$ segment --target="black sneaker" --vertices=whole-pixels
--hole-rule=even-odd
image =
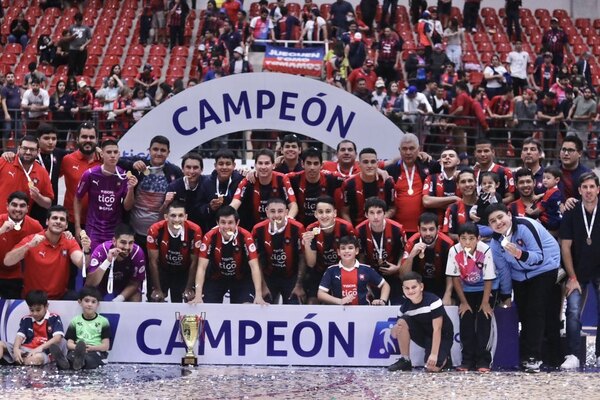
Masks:
[[[85,342],[81,341],[79,341],[76,345],[76,347],[74,351],[73,362],[73,369],[76,370],[80,370],[83,368],[85,361],[86,350],[86,346]]]
[[[530,373],[536,373],[540,372],[540,369],[542,362],[533,358],[529,358],[529,359],[525,361],[522,365],[525,372]]]
[[[52,356],[55,361],[57,366],[59,370],[66,370],[70,368],[70,365],[65,355],[58,345],[54,344],[52,345],[51,345],[49,349]]]
[[[393,364],[387,367],[388,371],[392,371],[391,372],[400,370],[401,371],[411,371],[412,369],[412,364],[410,360],[405,358],[401,357]]]

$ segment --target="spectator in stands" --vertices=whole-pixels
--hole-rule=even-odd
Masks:
[[[55,68],[55,72],[58,67],[62,65],[68,65],[69,59],[69,51],[70,43],[68,39],[69,35],[69,29],[63,29],[61,35],[60,39],[57,41],[55,49],[56,51],[53,61],[53,65]]]
[[[401,102],[402,96],[399,95],[399,88],[397,82],[392,82],[387,86],[389,87],[383,100],[381,106],[381,110],[386,116],[391,117],[393,113],[399,112],[401,108]]]
[[[273,42],[275,42],[275,38],[274,25],[272,21],[268,16],[269,12],[267,8],[261,8],[259,16],[253,18],[250,23],[250,31],[251,35],[248,39],[249,44],[251,44],[254,51],[264,50],[264,43],[254,43],[255,40],[261,40],[265,41],[269,39]]]
[[[84,121],[90,119],[92,109],[94,101],[93,95],[85,80],[83,79],[77,83],[77,90],[71,93],[72,95],[75,107],[70,110],[74,114],[76,121]]]
[[[553,54],[549,51],[544,53],[543,58],[543,62],[537,65],[534,71],[533,76],[532,82],[534,90],[543,92],[545,93],[550,91],[550,87],[555,83],[558,72],[558,68],[552,63],[553,58]]]
[[[412,0],[410,3],[410,13],[411,21],[413,25],[417,25],[417,24],[423,13],[427,8],[427,2],[424,0]],[[382,18],[381,26],[383,25],[384,19]],[[397,6],[397,1],[396,4]]]
[[[356,78],[354,90],[352,94],[365,102],[370,105],[372,104],[372,92],[367,88],[366,79],[363,77]]]
[[[146,91],[143,87],[138,86],[133,89],[133,120],[136,122],[140,120],[144,114],[146,114],[152,108],[152,103],[149,97],[147,96]]]
[[[437,5],[437,9],[439,18],[442,25],[443,29],[447,29],[449,25],[449,22],[451,18],[452,4],[452,0],[438,0]]]
[[[147,94],[151,99],[156,97],[156,93],[160,80],[152,74],[153,69],[152,65],[146,64],[143,69],[138,78],[134,79],[135,85],[145,88]]]
[[[8,43],[18,43],[21,45],[23,50],[24,50],[28,43],[29,39],[29,33],[30,27],[29,23],[25,18],[24,12],[20,12],[18,16],[13,20],[11,22],[9,28]]]
[[[0,90],[2,105],[2,109],[4,116],[2,136],[2,146],[4,151],[8,151],[8,142],[12,132],[16,136],[20,134],[21,124],[21,117],[20,113],[21,103],[21,92],[19,87],[15,83],[15,76],[14,72],[10,71],[6,74],[6,83]]]
[[[108,82],[110,78],[114,78],[116,80],[117,86],[126,86],[127,84],[127,79],[122,77],[122,69],[120,65],[121,64],[114,64],[111,68],[110,72],[109,72],[108,76],[103,79],[103,85],[104,87],[108,86]],[[121,83],[121,85],[119,85],[119,80]]]
[[[421,92],[425,87],[425,86],[430,65],[425,55],[425,47],[419,44],[417,47],[416,53],[411,53],[405,63],[406,77],[409,85],[416,86]]]
[[[547,157],[550,159],[554,157],[556,148],[557,138],[559,131],[559,124],[563,117],[563,115],[559,108],[558,102],[556,98],[556,94],[552,92],[547,92],[544,97],[538,101],[538,108],[537,113],[538,127],[542,128],[544,132],[544,146],[547,152]]]
[[[402,102],[403,106],[400,110],[405,130],[414,133],[415,124],[422,121],[422,116],[433,113],[431,106],[424,94],[419,92],[415,86],[409,86],[403,95]]]
[[[371,94],[372,101],[372,105],[379,111],[381,112],[381,107],[386,96],[385,87],[385,83],[382,78],[378,78],[375,84],[375,89]]]
[[[176,46],[183,46],[184,42],[184,36],[186,20],[190,10],[186,0],[172,0],[169,4],[168,8],[169,10],[168,15],[169,21],[170,47],[171,49]]]
[[[140,17],[140,28],[139,32],[140,36],[140,44],[144,46],[148,44],[148,40],[150,37],[150,33],[152,26],[153,15],[153,11],[152,7],[155,0],[142,0],[142,11]]]
[[[573,135],[564,138],[560,151],[560,160],[559,164],[562,174],[562,178],[558,186],[565,200],[564,204],[561,208],[561,211],[572,209],[581,198],[581,194],[578,189],[578,183],[582,174],[591,170],[581,163],[581,159],[584,150],[583,145],[579,137]]]
[[[222,33],[219,38],[219,44],[223,49],[222,53],[227,55],[228,58],[233,58],[233,53],[234,49],[242,44],[242,36],[237,30],[233,30],[231,22],[224,20],[222,28]],[[234,0],[228,0],[228,2],[239,4]]]
[[[365,62],[367,58],[368,53],[368,49],[366,45],[363,41],[362,33],[357,32],[353,34],[352,39],[346,46],[346,52],[349,64],[352,69],[357,69],[361,67]]]
[[[360,9],[360,13],[363,21],[368,28],[369,26],[370,32],[375,26],[375,20],[377,12],[378,4],[378,0],[360,0],[358,7]],[[396,8],[394,5],[391,10],[394,14],[394,20],[395,18]],[[396,3],[397,6],[397,0]]]
[[[431,7],[430,12],[431,17],[430,22],[432,29],[432,33],[431,38],[434,45],[442,42],[443,36],[443,28],[441,23],[438,19],[437,7]]]
[[[588,140],[590,132],[590,123],[594,120],[597,109],[597,104],[593,97],[592,89],[586,86],[581,94],[576,97],[570,110],[567,119],[571,121],[570,129],[567,135],[575,135],[579,137],[583,144],[583,148],[587,150]]]
[[[581,54],[579,60],[572,66],[575,67],[576,65],[578,73],[584,76],[588,87],[593,87],[592,75],[589,61],[591,56],[590,52],[586,51]]]
[[[569,80],[574,89],[579,92],[585,87],[593,87],[588,84],[585,76],[581,73],[578,66],[579,64],[576,63],[571,66],[571,72],[570,70]],[[589,66],[588,69],[589,71]]]
[[[519,96],[528,86],[528,68],[531,62],[529,55],[524,49],[523,51],[521,39],[515,41],[514,50],[509,53],[506,60],[507,68],[512,80],[513,92],[515,96]]]
[[[560,104],[565,100],[567,91],[572,91],[572,88],[570,84],[569,75],[563,72],[559,72],[557,81],[550,87],[550,92],[555,92],[557,100]]]
[[[552,63],[558,67],[562,66],[564,59],[564,54],[568,52],[569,48],[568,36],[563,29],[559,27],[559,22],[558,18],[554,17],[551,20],[551,28],[543,34],[542,41],[543,48],[550,52],[553,57]]]
[[[481,3],[481,0],[465,0],[463,10],[463,26],[465,30],[473,33],[477,33],[477,20]]]
[[[119,92],[118,98],[114,100],[112,107],[112,115],[109,111],[107,121],[113,121],[112,130],[114,137],[119,138],[135,123],[134,116],[135,105],[132,96],[132,91],[128,86],[124,86],[119,89],[118,94]]]
[[[471,121],[470,125],[475,128],[479,124],[484,132],[486,132],[489,130],[489,126],[486,115],[484,110],[487,108],[489,101],[486,96],[484,88],[478,87],[471,92],[471,96],[473,100],[471,104],[471,116],[474,117]]]
[[[40,87],[40,81],[36,78],[31,78],[31,89],[26,90],[21,101],[21,110],[26,113],[27,121],[27,128],[28,132],[32,132],[36,130],[41,120],[46,120],[48,116],[49,102],[50,102],[48,92]]]
[[[91,29],[89,27],[82,24],[83,20],[83,15],[80,13],[76,13],[74,17],[75,24],[70,27],[68,40],[70,41],[69,50],[69,66],[68,75],[82,75],[87,59],[87,47],[92,37]]]
[[[252,66],[248,61],[244,59],[244,50],[240,45],[234,49],[234,57],[230,61],[228,73],[230,75],[244,73],[253,72]]]
[[[31,79],[36,78],[40,82],[40,86],[45,89],[46,88],[47,80],[45,74],[42,72],[37,70],[37,62],[32,62],[28,64],[28,73],[24,76],[23,85],[24,91],[30,88]]]
[[[456,85],[460,79],[458,74],[456,71],[455,65],[452,61],[448,61],[445,66],[445,71],[441,76],[438,81],[433,81],[438,83],[441,88],[445,90],[446,98],[451,104],[456,95]]]
[[[52,65],[54,63],[54,59],[56,52],[56,47],[52,41],[51,37],[45,34],[38,37],[37,48],[39,56],[39,61],[40,63]]]
[[[505,8],[507,23],[507,33],[509,40],[513,40],[513,29],[514,27],[515,38],[515,42],[521,42],[520,10],[521,5],[522,7],[522,0],[506,0],[505,4]]]
[[[319,10],[315,8],[306,14],[306,18],[303,22],[301,35],[300,42],[304,40],[311,41],[327,41],[328,39],[327,22],[320,15]]]
[[[355,69],[348,75],[346,90],[351,93],[355,93],[359,78],[365,78],[366,87],[370,92],[374,90],[376,79],[377,81],[377,76],[373,70],[374,63],[372,59],[367,59],[361,68]]]
[[[73,114],[71,111],[74,106],[74,101],[72,95],[66,91],[66,82],[62,79],[57,82],[55,91],[50,98],[50,110],[52,113],[52,118],[58,134],[58,143],[61,148],[65,147],[68,132],[73,129]]]
[[[431,79],[437,83],[439,83],[441,77],[445,70],[447,65],[451,64],[451,61],[443,50],[443,46],[440,42],[434,45],[434,50],[431,55],[430,60],[430,65]]]
[[[99,101],[102,107],[102,110],[107,112],[112,111],[114,107],[114,103],[119,96],[119,93],[124,84],[115,75],[108,77],[106,86],[97,91],[95,96]]]
[[[459,82],[456,86],[457,95],[452,104],[449,115],[454,116],[454,118],[449,121],[454,123],[456,126],[453,130],[454,144],[456,147],[458,153],[466,152],[467,134],[465,128],[470,125],[470,120],[466,118],[471,117],[472,104],[473,102],[471,98],[468,94],[468,88],[465,82]]]
[[[534,191],[536,195],[542,194],[546,191],[543,185],[543,174],[544,168],[542,165],[542,159],[544,155],[542,145],[540,141],[530,136],[524,140],[522,146],[521,159],[523,163],[523,168],[526,168],[532,171],[533,177],[535,184]]]
[[[501,95],[505,90],[506,80],[505,75],[507,72],[506,68],[501,64],[500,60],[499,55],[496,54],[492,56],[490,65],[486,66],[483,72],[484,74],[484,78],[486,81],[486,93],[488,98],[491,99],[497,95]]]
[[[486,110],[487,114],[491,120],[490,125],[492,128],[488,137],[492,140],[494,145],[498,148],[506,148],[508,135],[507,128],[511,128],[514,118],[514,95],[512,89],[509,87],[504,89],[505,93],[494,96],[490,101]]]
[[[397,69],[400,65],[403,40],[389,27],[385,27],[378,41],[373,44],[375,51],[375,69],[378,76],[383,78],[386,84],[387,83],[398,80],[398,74]]]
[[[444,31],[443,36],[446,43],[446,53],[448,57],[455,65],[457,70],[462,70],[462,50],[464,43],[464,28],[459,27],[459,23],[458,18],[454,17],[450,19],[449,25]],[[451,5],[451,0],[450,0],[449,4]]]
[[[348,59],[345,55],[343,44],[341,41],[337,41],[333,47],[325,57],[326,69],[326,82],[342,89],[345,89],[348,75],[349,74],[350,66]]]
[[[166,43],[166,0],[151,0],[152,19],[152,23],[151,25],[154,30],[154,43],[157,44]]]
[[[522,141],[533,134],[536,128],[534,121],[537,113],[537,105],[535,99],[535,93],[530,89],[525,89],[521,98],[515,98],[513,121],[513,125],[514,129],[512,130],[511,141],[514,147],[517,149],[521,148]]]
[[[433,34],[433,25],[431,19],[431,15],[429,11],[424,11],[416,26],[417,36],[417,41],[418,45],[424,48],[425,59],[429,62],[433,47],[432,32]]]
[[[336,0],[331,6],[329,13],[328,23],[330,24],[333,36],[340,38],[342,34],[348,30],[349,23],[354,17],[354,9],[352,5],[348,1],[344,0]]]
[[[61,0],[39,0],[39,5],[41,9],[45,10],[49,8],[55,8],[62,9],[63,4]]]
[[[275,28],[276,36],[278,40],[296,40],[300,39],[301,27],[301,23],[299,19],[293,15],[289,13],[288,9],[284,6],[281,10],[281,18],[277,22]]]

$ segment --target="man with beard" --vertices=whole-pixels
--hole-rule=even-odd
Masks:
[[[29,200],[28,196],[22,192],[13,192],[8,197],[7,213],[0,215],[0,258],[3,260],[7,252],[13,249],[15,245],[25,237],[42,231],[43,229],[39,222],[27,215]],[[17,267],[7,267],[3,264],[0,264],[0,298],[7,299],[20,299],[23,286],[23,278],[21,268]]]
[[[74,300],[78,297],[76,293],[67,289],[70,272],[70,263],[75,264],[78,268],[82,268],[84,255],[75,238],[69,239],[63,234],[67,229],[67,210],[62,206],[57,205],[48,208],[47,230],[26,236],[4,257],[4,266],[13,266],[23,261],[24,271],[23,275],[24,281],[23,293],[28,293],[32,290],[42,290],[48,293],[48,298],[55,300]],[[89,254],[90,248],[90,240],[88,236],[81,239],[84,252]]]
[[[106,300],[106,296],[113,297],[112,301],[119,302],[141,302],[142,284],[146,277],[146,262],[143,251],[134,241],[134,231],[127,225],[121,224],[115,230],[114,239],[105,242],[96,247],[91,256],[85,285],[98,288]]]
[[[65,156],[62,162],[59,175],[64,177],[66,190],[64,198],[64,206],[68,210],[69,224],[69,230],[74,234],[74,216],[73,203],[78,184],[84,172],[89,169],[101,165],[102,161],[97,152],[97,132],[93,122],[84,122],[78,127],[77,142],[77,150],[74,152]],[[85,229],[88,204],[88,198],[87,195],[80,199],[81,215],[81,226]]]
[[[442,231],[446,234],[454,241],[458,242],[458,230],[459,226],[470,221],[469,216],[470,209],[477,203],[477,187],[474,172],[470,169],[466,169],[459,172],[456,178],[458,189],[462,197],[452,204],[446,209]]]
[[[443,225],[444,214],[447,207],[460,199],[457,193],[457,184],[455,177],[460,160],[455,149],[446,149],[442,151],[440,158],[442,169],[441,173],[435,173],[428,176],[425,181],[423,188],[423,206],[438,215],[439,219],[439,226]]]
[[[321,170],[323,163],[322,158],[322,154],[317,148],[310,148],[302,153],[304,164],[304,171],[288,175],[299,206],[299,211],[297,219],[306,226],[310,225],[316,221],[315,212],[317,199],[321,196],[326,195],[334,198],[338,190],[342,185],[344,181],[342,177],[335,174],[324,173]]]
[[[339,262],[339,256],[337,252],[339,248],[339,239],[344,236],[349,235],[355,235],[354,227],[348,222],[337,217],[337,212],[335,207],[333,198],[326,196],[321,196],[316,201],[315,217],[317,221],[309,225],[302,237],[304,248],[307,268],[305,282],[305,289],[308,300],[308,304],[317,304],[317,295],[319,284],[325,270],[330,266]]]
[[[29,205],[31,207],[35,203],[44,208],[50,207],[54,196],[49,176],[45,168],[35,161],[39,151],[38,140],[33,136],[27,135],[22,138],[17,151],[17,156],[11,163],[0,157],[0,203],[4,208],[8,204],[7,200],[9,194],[15,191],[21,191],[25,193],[29,193],[30,198]],[[0,211],[1,213],[6,212],[6,207]]]
[[[445,276],[445,270],[449,250],[455,243],[450,238],[439,230],[437,222],[437,217],[435,214],[426,212],[419,217],[418,232],[407,241],[400,271],[401,275],[413,271],[423,275],[423,282],[427,291],[432,292],[442,299],[444,305],[452,305],[452,296],[453,288],[452,279]]]
[[[529,169],[521,168],[515,174],[516,189],[519,195],[519,198],[508,205],[509,210],[513,216],[524,217],[531,217],[533,210],[535,210],[534,187],[534,175]]]

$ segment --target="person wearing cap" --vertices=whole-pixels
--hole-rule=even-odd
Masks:
[[[465,0],[463,10],[463,26],[466,31],[470,31],[473,33],[477,32],[477,21],[481,4],[481,0]]]
[[[375,49],[375,63],[377,75],[383,78],[384,82],[398,81],[398,71],[396,67],[400,65],[402,47],[403,45],[403,41],[397,34],[393,34],[391,27],[385,27],[379,40],[373,46]]]
[[[269,12],[268,8],[263,7],[260,11],[260,15],[253,18],[250,23],[250,31],[251,35],[249,36],[248,41],[252,46],[253,50],[257,51],[259,50],[264,51],[264,43],[254,44],[254,40],[267,40],[269,39],[273,42],[275,42],[275,37],[274,26],[273,22],[269,17]]]
[[[562,66],[564,59],[564,54],[569,51],[569,45],[568,36],[563,29],[559,27],[559,21],[555,16],[551,20],[551,24],[550,29],[543,34],[542,43],[543,48],[550,52],[553,56],[552,63],[558,67]]]
[[[374,63],[372,59],[367,59],[361,68],[355,69],[348,75],[346,90],[351,93],[354,93],[356,89],[358,80],[360,78],[365,78],[366,87],[369,91],[373,91],[377,80],[377,76],[373,70]]]
[[[352,37],[350,43],[345,46],[345,52],[347,55],[348,61],[350,66],[353,70],[361,68],[364,64],[367,58],[368,53],[368,49],[363,39],[363,35],[359,32],[355,32]]]
[[[404,66],[408,83],[417,87],[417,89],[422,90],[425,88],[427,77],[427,73],[430,67],[429,61],[425,54],[425,47],[419,44],[416,49],[416,53],[411,53],[407,59]]]
[[[372,103],[377,110],[380,111],[384,100],[386,96],[385,87],[385,83],[382,78],[378,78],[375,84],[375,89],[372,93],[371,95]]]
[[[228,75],[238,74],[242,73],[253,72],[251,64],[246,60],[244,58],[244,50],[240,45],[234,49],[233,53],[233,57],[230,61]]]
[[[433,110],[429,102],[424,94],[419,92],[415,86],[409,86],[405,92],[402,99],[403,106],[400,111],[402,115],[402,121],[409,124],[405,127],[407,131],[412,132],[414,129],[414,124],[419,121],[419,117],[426,114],[432,114]]]
[[[428,11],[424,11],[421,18],[419,20],[416,27],[419,47],[423,45],[425,53],[425,57],[429,62],[432,51],[433,45],[432,35],[433,33],[433,25],[431,19],[431,15]]]

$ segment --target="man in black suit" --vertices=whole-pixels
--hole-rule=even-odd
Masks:
[[[590,56],[590,52],[584,52],[580,57],[576,64],[579,73],[585,77],[588,87],[593,87],[592,82],[592,77],[590,65],[589,60]]]

